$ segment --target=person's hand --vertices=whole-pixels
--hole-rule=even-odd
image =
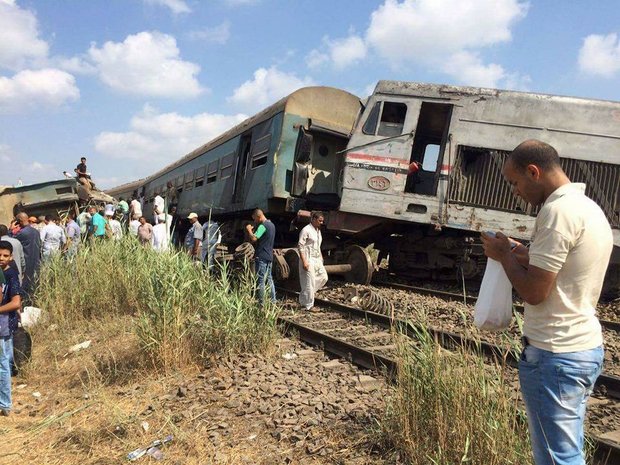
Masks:
[[[251,224],[247,224],[249,225],[246,225],[246,229],[249,234],[253,234],[253,229],[254,229],[252,225]]]
[[[484,251],[486,256],[489,258],[499,261],[505,256],[511,252],[511,240],[507,236],[500,232],[496,233],[495,238],[483,232],[481,236]]]
[[[305,262],[304,260],[303,265],[304,270],[308,271],[310,267],[309,263],[306,260]]]

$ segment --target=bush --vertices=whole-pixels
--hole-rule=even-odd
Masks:
[[[167,370],[198,362],[214,353],[232,353],[267,350],[275,339],[277,332],[276,323],[277,309],[273,306],[259,307],[253,296],[253,276],[248,272],[232,283],[225,268],[211,275],[181,252],[158,253],[142,246],[131,236],[119,241],[107,241],[84,245],[72,260],[55,257],[43,265],[35,299],[36,305],[46,310],[53,321],[62,327],[73,326],[83,321],[111,315],[136,320],[135,330],[145,355],[157,366]]]

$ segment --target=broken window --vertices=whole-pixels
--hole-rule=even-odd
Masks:
[[[267,134],[259,139],[255,142],[252,148],[251,157],[251,168],[253,169],[261,166],[266,164],[269,152],[270,145],[271,141],[271,134]]]

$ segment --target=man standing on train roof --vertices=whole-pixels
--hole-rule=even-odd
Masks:
[[[30,295],[33,293],[35,285],[35,279],[40,267],[41,249],[41,241],[40,232],[36,230],[30,225],[28,215],[21,211],[16,218],[21,227],[20,231],[14,236],[22,244],[25,260],[25,269],[23,273],[22,288],[24,300],[29,301]]]
[[[529,249],[497,231],[495,238],[482,234],[485,255],[500,262],[517,292],[526,303],[523,332],[524,347],[519,364],[519,375],[522,394],[526,408],[533,452],[536,465],[583,465],[584,421],[587,400],[602,369],[603,359],[602,331],[595,312],[613,246],[612,230],[601,208],[585,195],[585,185],[572,183],[561,168],[556,150],[545,142],[529,140],[519,145],[509,156],[503,167],[503,175],[513,188],[515,194],[532,205],[540,207]]]
[[[302,229],[299,236],[298,245],[300,258],[299,265],[299,273],[301,289],[299,297],[299,302],[302,307],[307,310],[312,310],[314,306],[314,300],[316,292],[322,288],[327,283],[328,279],[327,273],[323,264],[323,260],[321,251],[322,237],[320,228],[324,221],[324,217],[322,213],[316,211],[311,213],[311,222]]]
[[[268,220],[261,209],[254,209],[252,216],[253,221],[257,224],[256,230],[254,233],[254,226],[250,224],[246,225],[246,230],[251,241],[255,246],[255,268],[258,284],[258,299],[261,305],[264,303],[265,287],[269,287],[270,296],[272,301],[276,301],[275,287],[272,276],[273,246],[275,239],[275,225],[269,220]]]
[[[185,245],[191,258],[194,260],[201,260],[201,247],[203,236],[203,230],[202,226],[198,220],[198,215],[192,211],[188,216],[191,226],[186,235],[185,240]]]

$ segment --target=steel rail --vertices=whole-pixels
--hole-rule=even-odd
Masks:
[[[422,331],[426,331],[445,348],[450,349],[461,346],[471,350],[499,360],[504,360],[512,367],[518,367],[519,356],[515,351],[482,341],[475,341],[459,334],[435,328],[418,325],[410,321],[399,319],[393,319],[388,316],[339,303],[323,299],[315,298],[315,303],[331,308],[340,312],[373,322],[387,329],[397,327],[413,339],[417,339]],[[603,373],[597,378],[595,387],[606,393],[610,397],[620,400],[620,377]],[[298,296],[299,292],[283,289],[278,289],[279,292],[290,295]]]
[[[473,304],[477,301],[477,297],[450,292],[400,284],[383,281],[377,281],[370,284],[380,287],[383,287],[414,292],[423,295],[434,296],[439,297],[445,300],[456,301]],[[608,329],[620,332],[620,321],[615,321],[599,319],[601,326]],[[514,304],[513,306],[516,311],[520,313],[524,313],[524,306],[520,304]]]
[[[393,382],[397,378],[398,363],[394,360],[350,343],[287,318],[280,316],[277,321],[287,335],[297,335],[303,342],[319,347],[326,352],[349,361],[358,366],[381,373]],[[620,446],[613,442],[590,435],[589,439],[594,443],[594,465],[606,465],[620,463]],[[359,312],[348,312],[354,308],[321,299],[315,299],[315,303],[340,311],[346,310],[349,314],[357,316]],[[373,319],[375,323],[383,326],[375,317],[388,317],[370,312],[361,311]],[[291,295],[299,294],[293,291],[279,289],[280,292]]]

